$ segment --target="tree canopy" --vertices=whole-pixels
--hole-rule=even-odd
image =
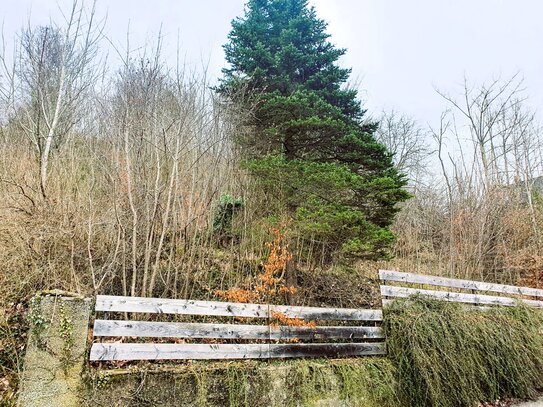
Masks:
[[[388,228],[397,210],[396,204],[408,198],[404,177],[394,168],[391,155],[373,136],[377,123],[367,122],[356,91],[346,85],[352,70],[338,66],[338,59],[347,51],[333,45],[329,40],[326,23],[317,17],[314,7],[309,7],[307,0],[248,0],[244,16],[233,21],[228,43],[224,47],[226,59],[230,66],[222,71],[224,75],[218,90],[223,95],[252,107],[253,111],[249,124],[251,128],[250,135],[239,139],[248,160],[247,167],[257,178],[265,190],[280,199],[291,215],[295,228],[304,237],[316,239],[331,253],[341,252],[359,256],[382,256],[394,238]]]

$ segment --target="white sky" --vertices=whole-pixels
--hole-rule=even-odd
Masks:
[[[341,62],[343,66],[353,67],[353,78],[359,81],[360,95],[370,112],[377,114],[383,109],[393,109],[412,116],[422,124],[436,122],[444,104],[434,90],[434,86],[449,92],[455,92],[465,74],[476,82],[500,77],[508,77],[519,70],[525,79],[525,86],[533,107],[543,113],[543,52],[541,44],[543,37],[543,0],[310,0],[316,7],[318,15],[329,23],[332,42],[349,50]],[[226,42],[231,20],[243,12],[244,0],[97,0],[98,16],[107,16],[106,33],[113,43],[122,47],[126,40],[126,32],[130,21],[131,45],[152,43],[162,24],[162,31],[165,36],[165,50],[169,58],[174,59],[178,33],[182,51],[191,65],[209,61],[209,76],[218,77],[224,64],[222,46]],[[50,18],[59,19],[59,8],[68,9],[72,0],[0,0],[0,13],[5,38],[9,42],[29,17],[32,23],[46,23]]]

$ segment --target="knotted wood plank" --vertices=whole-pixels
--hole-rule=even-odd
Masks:
[[[245,325],[205,323],[146,322],[145,321],[105,320],[95,320],[93,333],[95,337],[112,337],[116,336],[145,337],[190,338],[244,339],[255,340],[265,340],[269,339],[280,340],[297,338],[307,340],[332,339],[350,339],[381,338],[385,337],[380,327],[342,326],[293,327],[289,326]]]
[[[481,291],[494,292],[505,294],[533,296],[539,296],[543,297],[543,289],[539,289],[528,287],[524,287],[491,283],[480,282],[468,280],[457,279],[435,276],[425,275],[403,272],[384,270],[379,270],[379,276],[382,281],[390,281],[438,286]]]
[[[381,295],[389,297],[408,297],[412,295],[419,294],[451,302],[455,302],[475,304],[515,306],[520,301],[532,307],[543,308],[543,301],[539,301],[522,299],[517,299],[506,297],[501,297],[475,294],[459,293],[443,291],[437,291],[421,289],[393,286],[381,285],[380,287]]]
[[[263,318],[270,318],[274,312],[281,313],[291,318],[298,318],[308,320],[337,320],[360,321],[382,321],[382,311],[370,309],[329,308],[255,304],[250,304],[215,301],[204,301],[177,299],[169,299],[134,297],[111,296],[97,295],[95,311],[147,313],[158,313],[192,315],[226,316]]]
[[[347,357],[369,355],[385,355],[385,345],[381,343],[320,344],[246,344],[168,344],[96,343],[91,347],[90,356],[90,361],[141,360],[168,360],[191,359],[251,359],[274,358],[312,357]]]

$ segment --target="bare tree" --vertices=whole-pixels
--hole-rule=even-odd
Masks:
[[[379,120],[379,126],[375,134],[378,141],[385,145],[392,154],[397,168],[401,171],[407,174],[409,178],[412,182],[416,182],[419,178],[426,170],[426,160],[431,153],[428,143],[428,134],[416,123],[414,119],[404,115],[400,115],[394,111],[384,112]]]
[[[222,192],[229,190],[235,181],[230,175],[237,162],[232,143],[234,122],[228,113],[228,107],[220,103],[203,75],[190,72],[180,61],[175,68],[168,67],[161,54],[161,40],[160,35],[155,47],[132,51],[127,43],[126,54],[120,53],[123,63],[102,97],[100,119],[100,139],[107,147],[103,160],[116,215],[115,232],[111,233],[119,242],[119,256],[95,271],[97,286],[105,276],[119,275],[123,294],[129,295],[150,295],[160,289],[176,293],[181,283],[178,279],[181,270],[192,273],[191,266],[199,259],[198,251],[211,237],[204,232],[209,226],[214,206]],[[90,220],[89,237],[96,228],[95,221]],[[116,267],[121,267],[121,272],[113,273]],[[199,245],[190,243],[198,239]],[[179,265],[180,255],[184,261]]]
[[[77,124],[81,117],[79,110],[95,83],[97,72],[95,63],[101,32],[95,21],[95,7],[88,10],[79,1],[75,0],[63,25],[53,24],[35,28],[29,25],[23,30],[16,45],[12,63],[10,65],[5,56],[0,56],[4,75],[7,79],[4,83],[1,93],[9,110],[9,119],[20,127],[31,141],[37,153],[39,164],[39,184],[42,195],[46,198],[46,188],[52,152],[61,146],[72,128]]]
[[[434,247],[450,275],[514,281],[515,270],[507,266],[511,259],[518,255],[518,240],[522,239],[524,250],[540,249],[539,210],[532,200],[534,182],[542,171],[541,160],[542,142],[534,114],[526,105],[521,81],[516,75],[510,78],[476,86],[464,79],[463,88],[458,97],[439,92],[448,103],[447,109],[441,116],[440,125],[430,130],[437,149],[437,155],[443,176],[442,191],[446,191],[447,199],[441,201],[443,205],[437,213],[433,204],[429,207],[409,214],[437,221],[440,225],[434,229],[441,230],[440,245]],[[438,212],[441,217],[435,217]]]
[[[461,127],[455,127],[456,133],[455,137],[460,147],[468,148],[475,153],[478,158],[474,164],[480,166],[482,171],[481,180],[485,188],[508,181],[511,145],[515,139],[514,135],[524,124],[519,122],[521,108],[524,97],[522,93],[522,81],[517,74],[506,80],[496,79],[489,83],[484,83],[479,86],[472,86],[466,77],[464,78],[462,94],[458,99],[441,91],[437,91],[450,105],[449,113],[453,116],[452,122],[459,123]],[[466,147],[464,140],[468,134],[472,144]]]

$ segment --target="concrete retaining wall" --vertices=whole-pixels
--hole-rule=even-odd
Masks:
[[[18,405],[22,407],[66,407],[79,406],[78,394],[82,382],[81,375],[85,357],[91,301],[88,299],[60,296],[35,297],[32,302],[29,316],[31,321],[31,327],[25,359]]]

